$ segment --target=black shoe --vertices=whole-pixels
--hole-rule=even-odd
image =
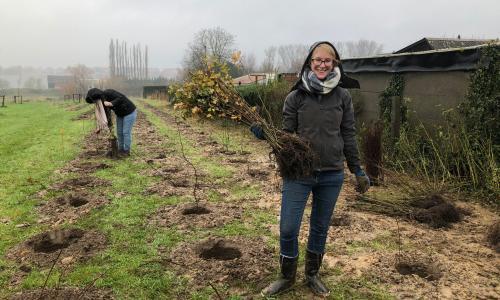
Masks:
[[[119,152],[119,156],[122,157],[129,157],[130,155],[130,150],[120,150]]]
[[[323,254],[318,254],[311,252],[307,249],[306,254],[305,266],[306,284],[310,287],[314,294],[322,296],[329,296],[330,291],[321,280],[318,273],[322,263]]]
[[[298,256],[294,258],[290,258],[280,255],[280,267],[281,271],[280,278],[276,280],[269,285],[261,291],[262,296],[268,297],[275,296],[288,290],[294,285],[296,277],[297,264],[298,260]]]

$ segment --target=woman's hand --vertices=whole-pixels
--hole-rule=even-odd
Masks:
[[[370,182],[369,178],[361,168],[358,168],[355,173],[355,175],[357,183],[356,187],[356,191],[362,194],[366,192],[369,188],[370,186]]]
[[[108,101],[105,101],[103,102],[104,106],[108,107],[112,107],[114,105],[112,103]]]
[[[257,138],[263,140],[265,140],[265,135],[262,127],[261,124],[257,123],[253,123],[250,128],[250,130],[254,135]]]

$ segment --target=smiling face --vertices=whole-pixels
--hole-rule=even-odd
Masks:
[[[330,46],[326,44],[322,44],[315,48],[311,57],[310,67],[318,79],[322,80],[326,78],[336,65],[335,54],[334,50]]]

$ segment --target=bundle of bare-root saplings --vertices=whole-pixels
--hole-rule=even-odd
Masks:
[[[219,87],[216,91],[222,94],[216,96],[220,99],[224,100],[217,103],[216,110],[222,115],[229,117],[234,120],[237,120],[249,126],[253,124],[257,123],[262,127],[264,136],[266,140],[272,148],[272,153],[276,160],[280,175],[284,178],[294,179],[303,178],[311,175],[316,157],[310,146],[309,142],[294,134],[277,129],[260,114],[255,107],[251,107],[240,95],[233,87],[221,80],[215,81]],[[266,108],[262,106],[261,110],[264,114],[267,112]]]

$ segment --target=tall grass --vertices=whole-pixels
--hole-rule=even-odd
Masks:
[[[394,145],[393,150],[386,153],[387,159],[396,170],[411,174],[423,181],[426,187],[435,191],[441,191],[445,189],[454,189],[483,194],[485,201],[498,206],[498,199],[500,195],[500,175],[498,161],[493,152],[493,141],[488,138],[481,139],[469,135],[463,123],[458,122],[453,124],[449,123],[443,127],[432,130],[421,124],[414,129],[405,129],[401,131],[398,141]]]

